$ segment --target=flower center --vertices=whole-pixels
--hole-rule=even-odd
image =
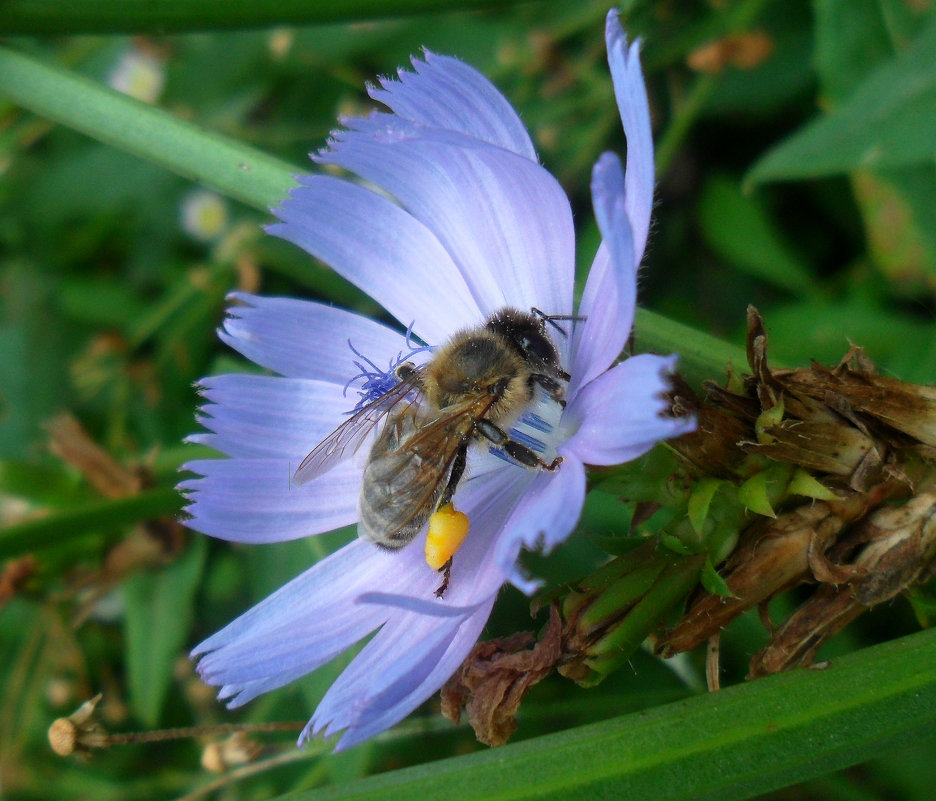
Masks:
[[[346,396],[349,387],[358,380],[363,382],[357,389],[359,398],[353,409],[347,414],[353,414],[385,394],[399,382],[398,368],[418,354],[432,351],[435,347],[427,345],[418,345],[413,342],[412,322],[405,333],[406,352],[401,350],[395,358],[391,358],[387,369],[383,370],[354,347],[349,339],[347,344],[356,358],[351,360],[359,372],[346,383],[343,392]]]
[[[560,419],[562,415],[562,407],[548,396],[546,392],[540,389],[534,402],[508,430],[508,435],[512,440],[529,448],[537,454],[543,461],[550,462],[556,457],[558,447],[564,439],[558,436]],[[508,456],[502,448],[491,444],[488,448],[490,453],[516,466],[516,461]]]

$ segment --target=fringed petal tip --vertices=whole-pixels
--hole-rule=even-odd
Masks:
[[[605,32],[606,48],[608,52],[619,49],[627,43],[626,35],[620,22],[620,9],[613,7],[607,11],[605,22]]]
[[[648,99],[640,61],[640,41],[636,40],[630,44],[619,22],[616,10],[611,10],[606,19],[606,39],[609,68],[611,72],[616,102],[618,106],[627,143],[626,208],[633,232],[633,244],[636,264],[642,260],[649,232],[655,179],[653,143]]]
[[[629,42],[627,35],[620,22],[620,11],[616,8],[611,8],[606,15],[605,35],[607,52],[625,55],[629,67],[634,64],[633,58],[638,58],[641,41],[638,37]]]
[[[457,132],[511,151],[537,162],[537,156],[528,132],[513,107],[488,79],[475,69],[459,59],[423,50],[421,56],[412,56],[412,71],[400,68],[396,78],[382,75],[378,80],[379,87],[369,87],[368,93],[372,99],[384,105],[400,118],[429,125],[435,128]]]
[[[188,461],[179,466],[178,472],[183,473],[191,473],[200,477],[207,475],[207,462],[210,460],[199,459]],[[188,479],[178,484],[177,489],[181,491],[192,491],[197,488],[193,485],[197,483],[197,479]],[[190,437],[196,437],[199,435],[195,434]]]

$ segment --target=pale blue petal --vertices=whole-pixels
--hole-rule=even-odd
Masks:
[[[396,687],[389,689],[388,694],[396,695],[396,704],[388,708],[383,698],[366,699],[358,708],[352,725],[338,743],[336,750],[344,750],[362,742],[398,722],[438,691],[468,656],[480,636],[489,617],[494,598],[482,606],[458,628],[450,638],[447,647],[441,655],[423,663],[430,669],[418,685],[414,681],[423,671],[403,678],[400,682],[405,688],[412,688],[404,695]]]
[[[554,178],[538,164],[501,149],[469,142],[465,147],[451,142],[454,137],[390,119],[385,126],[337,133],[330,149],[319,156],[321,161],[342,166],[387,191],[435,234],[460,270],[484,316],[508,304],[523,309],[536,307],[553,314],[571,314],[574,267],[574,231],[568,199]]]
[[[515,566],[514,570],[507,580],[507,581],[518,590],[526,595],[531,596],[537,592],[544,586],[544,582],[540,579],[532,578],[525,573],[519,566]]]
[[[536,474],[521,466],[504,463],[503,469],[460,488],[454,499],[455,506],[469,516],[471,527],[467,538],[453,559],[451,582],[445,600],[452,605],[469,607],[496,594],[513,570],[513,564],[508,569],[498,558],[501,540],[511,535],[505,523],[517,505],[525,495]]]
[[[573,339],[572,377],[567,395],[573,400],[577,391],[609,367],[621,352],[629,336],[635,313],[637,264],[633,256],[631,229],[625,210],[625,178],[620,161],[614,153],[604,153],[593,169],[592,190],[596,219],[604,240],[588,277],[578,312],[585,319],[576,326]]]
[[[487,621],[493,601],[493,597],[465,620],[441,621],[437,619],[404,616],[395,621],[395,627],[385,626],[355,659],[327,693],[309,726],[300,738],[300,743],[314,732],[330,734],[347,729],[337,748],[342,750],[363,741],[399,721],[436,692],[468,655]]]
[[[355,597],[375,585],[400,592],[415,586],[407,570],[400,568],[401,554],[386,551],[362,540],[355,540],[303,573],[195,648],[191,654],[199,659],[198,670],[206,682],[222,687],[222,697],[231,699],[230,705],[241,705],[262,692],[281,686],[318,667],[353,645],[385,623],[392,612],[385,607],[355,605]],[[428,582],[423,591],[430,592]]]
[[[634,262],[639,265],[642,259],[648,235],[653,201],[654,179],[654,151],[648,101],[639,56],[639,40],[628,45],[626,36],[618,20],[617,9],[612,9],[606,17],[606,44],[616,100],[620,112],[627,143],[627,164],[625,194],[626,211],[633,233]]]
[[[458,607],[450,605],[441,600],[431,600],[405,595],[396,595],[385,592],[371,592],[363,594],[356,599],[356,603],[369,604],[376,604],[434,617],[449,618],[464,618],[476,611],[478,604],[467,607]]]
[[[196,530],[224,540],[256,544],[289,540],[321,533],[352,524],[357,521],[357,502],[363,466],[353,460],[344,461],[328,472],[305,484],[295,485],[291,478],[299,462],[286,459],[233,459],[196,460],[181,467],[202,477],[182,481],[179,486],[190,502],[184,511],[192,517],[185,524]]]
[[[585,496],[585,468],[574,453],[567,453],[565,447],[560,447],[564,460],[557,471],[551,473],[544,471],[537,473],[524,495],[504,525],[505,534],[497,543],[495,558],[508,578],[514,578],[515,566],[520,546],[541,549],[547,552],[568,537],[579,520]]]
[[[630,461],[645,453],[659,441],[695,430],[695,421],[690,418],[675,418],[664,416],[668,405],[663,395],[669,389],[667,376],[675,368],[676,358],[642,354],[628,359],[599,377],[583,388],[565,411],[563,425],[580,426],[562,447],[562,453],[574,453],[585,464],[610,465]]]
[[[311,722],[313,735],[331,736],[353,724],[361,707],[402,680],[411,682],[410,689],[421,681],[428,669],[427,662],[437,662],[460,624],[461,619],[447,620],[394,610],[393,614],[329,688],[316,710]],[[391,707],[396,699],[385,696],[385,707]],[[416,677],[417,670],[424,675]]]
[[[350,390],[347,397],[339,385],[322,381],[242,374],[231,374],[203,379],[199,384],[199,393],[207,401],[200,409],[199,421],[209,432],[189,436],[188,441],[204,444],[229,456],[249,458],[280,458],[291,455],[297,465],[313,447],[341,423],[357,401],[358,395]]]
[[[286,376],[333,382],[343,386],[357,371],[352,362],[357,359],[348,343],[383,368],[405,346],[404,335],[369,318],[324,304],[289,298],[263,297],[234,292],[229,298],[236,303],[230,307],[219,335],[224,342],[255,363]]]
[[[444,248],[428,229],[385,196],[345,180],[321,175],[301,179],[302,186],[292,190],[287,199],[273,211],[282,221],[267,228],[268,232],[292,242],[327,264],[345,278],[369,294],[405,326],[414,321],[413,330],[429,344],[439,344],[459,328],[477,324],[483,317],[459,271]]]
[[[537,157],[528,133],[513,107],[485,76],[460,60],[426,51],[423,60],[414,58],[412,62],[416,72],[400,70],[397,81],[386,77],[380,80],[381,88],[370,88],[371,97],[391,109],[402,118],[444,129],[456,131],[506,149],[536,162]]]

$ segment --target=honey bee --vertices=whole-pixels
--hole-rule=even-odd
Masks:
[[[558,352],[545,326],[556,319],[534,309],[527,313],[507,306],[490,316],[482,326],[459,332],[425,364],[418,367],[411,362],[400,363],[394,370],[397,382],[387,391],[364,405],[309,453],[293,475],[297,484],[311,481],[357,450],[370,432],[382,421],[386,421],[372,446],[365,465],[359,500],[358,535],[386,549],[399,549],[411,542],[435,513],[444,508],[450,514],[452,498],[465,471],[469,446],[484,441],[499,448],[510,460],[528,469],[554,471],[561,465],[562,456],[545,463],[530,447],[511,439],[506,430],[519,419],[535,397],[538,386],[553,400],[564,407],[564,385],[571,378],[561,367]],[[436,595],[441,597],[447,587],[452,560],[451,555],[440,569],[445,577]]]

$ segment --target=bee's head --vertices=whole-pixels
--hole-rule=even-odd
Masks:
[[[545,318],[530,312],[524,312],[508,307],[498,311],[489,318],[485,327],[490,331],[503,337],[530,368],[534,372],[555,376],[563,374],[560,365],[558,352],[546,329]]]

